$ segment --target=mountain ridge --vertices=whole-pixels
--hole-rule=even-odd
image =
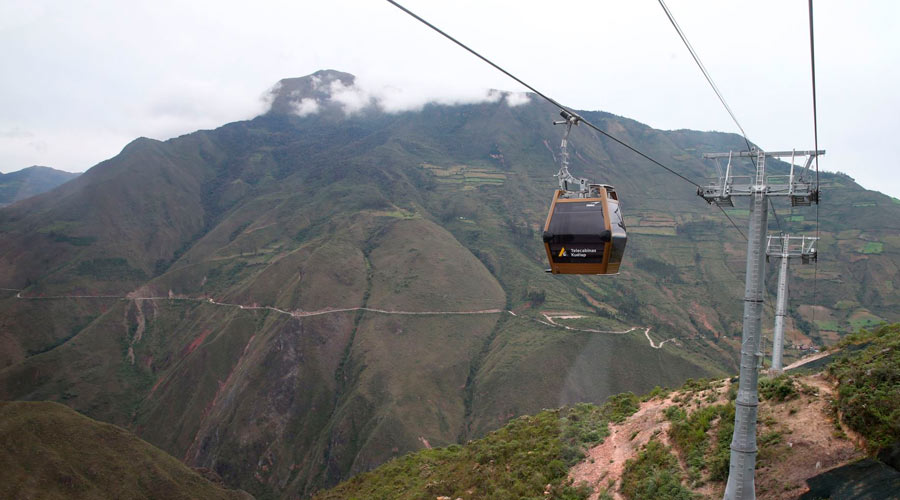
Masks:
[[[142,438],[259,496],[305,495],[428,443],[439,446],[481,436],[515,416],[628,391],[636,392],[734,370],[740,324],[741,239],[720,214],[705,211],[693,191],[582,126],[570,138],[573,172],[616,184],[631,235],[623,271],[613,279],[547,276],[538,234],[554,184],[555,109],[537,101],[515,106],[497,100],[465,105],[427,105],[419,111],[347,113],[274,113],[165,141],[137,140],[59,191],[0,210],[0,286],[8,289],[0,300],[0,397],[4,399],[51,399],[135,431]],[[798,292],[788,331],[798,343],[833,342],[841,326],[895,318],[897,298],[892,285],[898,247],[889,230],[864,219],[852,230],[842,213],[825,212],[818,273],[832,286],[812,292],[812,273],[797,269]],[[733,134],[661,131],[602,112],[584,112],[590,119],[696,179],[711,169],[699,160],[699,151],[741,148],[744,140]],[[825,183],[842,183],[834,207],[870,202],[859,211],[900,211],[889,198],[868,193],[840,175],[822,174]],[[389,316],[365,308],[414,312],[498,309],[515,312],[470,316]],[[677,338],[656,350],[640,330],[619,336],[590,331],[623,331],[635,326],[651,327],[655,339]],[[330,308],[351,310],[305,318],[275,311],[317,311]],[[810,213],[791,212],[791,227],[810,230]],[[542,324],[544,313],[566,312],[556,326]]]
[[[175,459],[123,429],[92,420],[61,404],[48,402],[0,402],[0,433],[3,437],[4,446],[0,456],[0,493],[7,498],[95,498],[99,497],[138,498],[151,497],[241,499],[252,498],[244,492],[228,490],[204,478]]]
[[[50,167],[34,165],[14,172],[0,173],[0,207],[46,192],[81,175],[80,173],[74,173],[57,170]]]

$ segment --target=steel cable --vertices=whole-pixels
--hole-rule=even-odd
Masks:
[[[533,87],[474,50],[438,28],[429,22],[393,0],[387,0],[388,2],[477,57],[533,92],[550,103],[562,110],[576,117],[581,122],[606,137],[640,156],[700,189],[700,185],[637,149],[606,132],[568,108]]]

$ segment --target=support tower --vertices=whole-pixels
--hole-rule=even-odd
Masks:
[[[750,196],[750,217],[747,238],[747,255],[739,386],[736,402],[735,423],[731,449],[729,476],[724,496],[725,500],[755,500],[754,474],[757,449],[756,442],[756,430],[758,399],[758,375],[757,362],[760,358],[760,336],[764,286],[765,251],[767,220],[767,198],[772,195],[789,197],[792,204],[808,206],[818,202],[818,187],[814,182],[809,168],[814,158],[826,151],[803,151],[769,152],[754,149],[747,151],[705,154],[703,157],[717,160],[727,158],[728,162],[724,176],[719,169],[719,177],[698,189],[698,194],[709,203],[733,207],[733,196]],[[790,175],[768,176],[766,170],[766,158],[782,158],[791,157]],[[755,159],[756,174],[751,176],[733,176],[732,159],[736,157]],[[793,162],[797,156],[806,157],[805,166],[796,169]]]
[[[771,369],[775,374],[783,371],[784,319],[786,314],[789,291],[789,276],[788,272],[790,260],[799,258],[803,264],[817,261],[817,237],[783,235],[777,236],[769,236],[766,251],[767,262],[771,257],[781,257],[781,263],[777,293],[775,321],[773,335],[772,365]]]

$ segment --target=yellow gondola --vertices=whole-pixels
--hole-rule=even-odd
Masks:
[[[567,138],[573,124],[577,124],[580,118],[563,110],[562,115],[565,121],[553,123],[568,125],[561,143],[561,167],[558,175],[561,188],[555,191],[543,231],[543,239],[550,266],[548,271],[557,274],[617,274],[623,257],[627,237],[625,224],[620,210],[618,197],[613,186],[601,184],[588,184],[587,179],[575,179],[568,171]]]
[[[543,231],[543,239],[550,264],[550,272],[557,274],[617,274],[624,252],[627,237],[625,225],[620,212],[617,194],[612,186],[593,184],[587,197],[566,198],[567,191],[559,190],[555,192]]]

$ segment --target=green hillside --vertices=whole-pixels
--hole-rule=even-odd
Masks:
[[[361,499],[415,499],[436,496],[496,499],[544,497],[549,498],[586,498],[589,490],[573,486],[567,476],[569,468],[584,458],[584,448],[600,443],[609,434],[608,423],[622,421],[637,410],[640,399],[629,393],[613,396],[603,405],[580,404],[574,407],[543,411],[537,415],[520,417],[481,439],[444,448],[423,450],[394,460],[369,473],[359,475],[335,488],[315,495],[316,500]]]
[[[588,499],[593,493],[606,500],[617,494],[628,500],[721,498],[728,475],[736,386],[727,380],[692,380],[675,391],[657,389],[640,399],[629,392],[611,397],[604,405],[580,404],[523,416],[482,438],[457,445],[413,452],[315,495],[316,500],[454,498],[502,499],[513,498]],[[899,359],[900,323],[854,334],[829,360],[826,370],[809,375],[786,374],[760,380],[760,412],[757,433],[758,453],[755,477],[757,499],[794,498],[807,491],[803,498],[894,498],[900,481],[900,473],[888,455],[878,453],[900,443],[897,413],[900,400]],[[615,463],[624,463],[621,471],[615,474]],[[871,460],[876,454],[888,463]],[[591,468],[603,473],[591,475]]]
[[[641,393],[694,378],[735,372],[739,340],[745,243],[720,212],[696,197],[696,189],[582,127],[571,138],[572,172],[617,186],[630,236],[621,274],[611,278],[548,275],[540,233],[555,182],[554,156],[562,132],[550,124],[557,111],[536,101],[511,108],[503,101],[457,106],[428,105],[420,111],[391,114],[370,110],[346,116],[332,105],[304,117],[292,115],[290,102],[311,78],[284,81],[271,113],[164,142],[138,138],[117,155],[54,191],[0,211],[0,400],[57,400],[94,418],[120,425],[191,465],[213,469],[227,482],[261,497],[303,496],[414,450],[454,444],[485,435],[518,416],[581,402],[599,403],[622,391]],[[793,266],[790,344],[832,344],[846,327],[898,319],[898,268],[900,204],[841,175],[823,173],[819,268]],[[654,130],[635,121],[600,112],[584,112],[590,120],[696,180],[712,174],[713,167],[699,159],[703,152],[742,148],[743,139],[733,134]],[[807,208],[792,209],[775,203],[786,230],[812,232],[816,215]],[[321,71],[316,78],[352,80],[352,75]],[[788,361],[802,352],[787,348]]]
[[[0,454],[0,495],[4,498],[88,499],[97,498],[139,499],[148,498],[189,499],[194,498],[217,499],[239,499],[252,498],[244,492],[228,490],[209,481],[174,458],[122,428],[90,419],[60,404],[48,402],[0,402],[0,441],[4,442]]]

